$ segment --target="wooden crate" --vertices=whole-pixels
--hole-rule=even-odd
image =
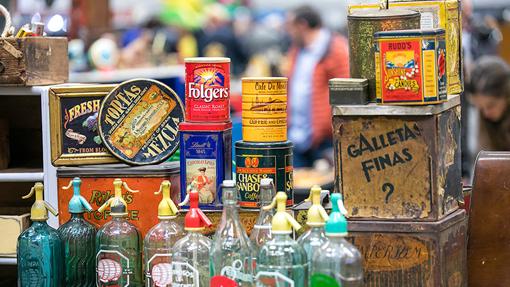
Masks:
[[[0,85],[19,86],[23,86],[46,85],[64,83],[68,80],[68,63],[67,38],[59,37],[36,37],[16,38],[12,37],[10,38],[0,38]]]
[[[458,208],[458,200],[462,199],[460,148],[460,96],[454,96],[443,104],[417,107],[362,105],[346,106],[333,106],[333,128],[335,155],[335,191],[343,194],[345,205],[348,211],[348,217],[355,219],[380,220],[409,220],[432,221],[439,220]]]
[[[17,240],[20,234],[26,229],[30,226],[30,217],[29,208],[14,208],[2,207],[0,210],[0,229],[2,232],[2,242],[0,245],[0,257],[16,257]]]
[[[464,210],[459,210],[436,222],[411,222],[349,221],[349,238],[358,248],[362,254],[364,262],[364,274],[365,286],[381,287],[386,286],[427,287],[462,287],[467,286],[467,229],[468,219]]]

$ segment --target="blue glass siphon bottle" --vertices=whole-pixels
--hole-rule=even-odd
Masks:
[[[57,216],[57,212],[53,207],[43,200],[43,184],[38,182],[32,188],[29,194],[23,197],[23,199],[30,198],[35,192],[35,201],[31,209],[31,215],[32,225],[18,237],[17,248],[18,276],[18,286],[23,287],[30,287],[34,286],[41,287],[58,287],[63,286],[63,264],[62,260],[63,256],[62,245],[62,241],[57,231],[47,224],[48,215],[48,211]]]
[[[84,219],[83,214],[88,211],[89,212],[93,210],[89,203],[80,193],[81,179],[76,176],[64,189],[68,189],[73,185],[73,195],[69,203],[69,211],[71,218],[65,223],[58,228],[59,233],[62,239],[64,248],[65,287],[90,287],[95,286],[95,244],[96,228]]]

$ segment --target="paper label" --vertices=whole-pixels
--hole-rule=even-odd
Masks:
[[[124,287],[129,286],[130,282],[131,276],[134,272],[131,266],[129,258],[125,256],[118,251],[106,250],[100,250],[96,256],[96,286],[100,287],[107,286],[122,286]]]

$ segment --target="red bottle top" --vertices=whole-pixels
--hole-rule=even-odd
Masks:
[[[199,202],[199,195],[197,191],[191,191],[189,194],[189,198],[190,206],[189,210],[186,215],[184,220],[185,230],[191,231],[196,230],[201,230],[212,225],[212,223],[202,211],[198,206]]]

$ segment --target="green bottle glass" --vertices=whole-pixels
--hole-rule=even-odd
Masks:
[[[115,196],[103,204],[97,211],[102,212],[107,208],[110,207],[112,219],[99,229],[96,236],[96,286],[124,286],[139,287],[143,286],[142,265],[141,251],[142,241],[140,233],[136,227],[127,220],[127,204],[122,197],[122,185],[130,192],[139,192],[130,189],[125,182],[120,179],[114,179],[114,186]]]
[[[30,198],[35,193],[36,199],[31,209],[31,215],[32,225],[18,236],[17,247],[18,277],[18,287],[58,287],[63,286],[63,264],[62,260],[63,256],[62,245],[62,241],[57,231],[47,224],[48,214],[48,210],[57,217],[57,212],[53,207],[43,200],[43,184],[38,182],[31,190],[29,194],[23,197],[25,199]]]
[[[233,180],[224,180],[222,187],[223,210],[221,220],[217,228],[213,241],[210,254],[210,266],[211,278],[210,287],[235,286],[253,286],[254,265],[255,249],[240,221],[238,209],[239,209],[238,199],[239,195]]]
[[[335,193],[331,196],[331,200],[333,209],[325,226],[325,231],[328,241],[319,251],[314,254],[311,263],[311,287],[358,287],[363,286],[363,270],[362,257],[359,251],[352,244],[345,240],[347,233],[347,222],[342,213],[346,213],[345,209],[343,205],[340,193]]]
[[[84,219],[83,214],[88,211],[92,211],[92,208],[85,198],[80,195],[81,178],[76,177],[63,189],[68,189],[73,185],[73,195],[69,203],[69,211],[71,215],[71,219],[59,227],[58,230],[63,242],[64,250],[65,287],[90,287],[95,286],[95,244],[96,228]]]
[[[162,193],[163,197],[158,207],[158,213],[159,223],[152,227],[145,236],[144,243],[144,254],[145,266],[146,286],[151,287],[170,286],[172,282],[171,279],[172,253],[172,248],[178,240],[184,237],[185,233],[181,226],[174,221],[179,211],[170,196],[170,189],[171,185],[170,181],[166,180],[161,183],[160,190],[154,194]]]
[[[308,286],[308,261],[306,253],[302,246],[291,238],[292,232],[292,226],[296,231],[302,227],[299,224],[290,214],[286,212],[286,206],[287,196],[285,192],[278,192],[275,197],[271,205],[263,208],[268,209],[277,206],[277,210],[272,221],[272,230],[273,238],[264,245],[260,250],[257,258],[257,262],[256,271],[257,269],[256,282],[257,286],[265,286],[272,287],[276,286],[287,287],[304,287]]]

